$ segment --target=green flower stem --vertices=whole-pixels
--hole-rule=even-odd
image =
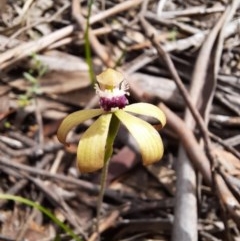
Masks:
[[[113,113],[109,128],[108,136],[107,138],[104,164],[101,175],[100,185],[100,189],[98,198],[97,207],[96,229],[97,232],[100,240],[100,217],[104,194],[105,193],[108,170],[110,159],[112,155],[113,151],[113,144],[119,129],[120,123],[120,122],[116,117]]]
[[[100,239],[100,221],[101,211],[103,200],[104,195],[106,187],[106,182],[107,178],[108,170],[110,159],[108,159],[105,163],[101,172],[100,189],[97,204],[97,209],[96,226],[96,231],[99,237],[99,241]]]

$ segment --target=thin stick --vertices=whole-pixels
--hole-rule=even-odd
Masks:
[[[153,45],[156,49],[160,57],[161,56],[162,57],[166,64],[167,68],[168,68],[171,75],[183,97],[197,124],[202,134],[206,149],[208,158],[211,163],[211,167],[214,167],[214,158],[211,152],[211,142],[209,137],[207,128],[203,119],[200,114],[198,110],[196,110],[192,102],[191,98],[180,77],[178,73],[170,56],[164,49],[157,41],[154,34],[151,30],[149,32],[149,25],[146,20],[142,17],[140,18],[142,25],[143,25],[145,30],[148,30],[147,34],[151,41]]]

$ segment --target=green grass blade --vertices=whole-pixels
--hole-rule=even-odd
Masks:
[[[69,227],[62,222],[47,209],[39,204],[28,199],[18,196],[16,196],[8,194],[4,194],[0,193],[0,199],[10,200],[14,201],[19,202],[28,206],[30,206],[37,209],[47,216],[49,218],[57,225],[61,228],[70,236],[75,240],[78,241],[82,241],[82,239],[77,236]]]
[[[93,2],[93,0],[90,0],[89,4],[88,5],[88,12],[86,25],[86,29],[84,35],[85,44],[84,45],[85,51],[85,55],[86,59],[89,69],[89,74],[92,85],[94,85],[95,81],[95,77],[93,67],[92,58],[91,47],[89,39],[89,33],[90,19],[91,13]]]

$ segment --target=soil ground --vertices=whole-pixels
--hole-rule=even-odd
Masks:
[[[185,0],[129,0],[99,1],[57,0],[0,0],[0,199],[0,240],[19,241],[74,240],[63,229],[40,211],[18,201],[7,200],[3,193],[25,198],[40,204],[66,225],[82,240],[96,241],[96,211],[99,189],[100,171],[88,174],[81,174],[76,167],[76,152],[79,140],[92,121],[88,121],[71,131],[68,137],[70,147],[64,147],[58,140],[56,134],[62,119],[74,111],[99,107],[98,100],[93,85],[94,77],[108,67],[114,68],[123,73],[130,86],[129,103],[145,102],[152,103],[163,110],[167,118],[167,124],[160,132],[164,145],[164,155],[161,161],[151,166],[143,166],[136,142],[122,126],[115,141],[114,152],[110,165],[102,208],[100,226],[101,240],[112,241],[153,240],[192,241],[240,240],[240,57],[240,0]]]

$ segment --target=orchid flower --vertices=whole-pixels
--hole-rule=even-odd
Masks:
[[[129,86],[121,72],[109,68],[96,77],[97,81],[95,87],[96,93],[99,97],[99,102],[100,108],[94,109],[88,109],[77,111],[68,115],[62,122],[58,130],[57,135],[60,142],[66,145],[67,144],[66,139],[67,135],[71,129],[89,119],[98,117],[88,129],[83,134],[79,142],[77,150],[77,165],[81,173],[82,172],[93,172],[102,168],[106,162],[110,159],[113,151],[113,143],[119,129],[120,122],[124,125],[137,142],[144,166],[160,160],[163,155],[163,144],[160,136],[157,130],[149,123],[132,114],[143,115],[155,118],[159,123],[160,129],[166,124],[166,118],[164,114],[157,106],[147,103],[141,103],[129,104],[127,98]]]

